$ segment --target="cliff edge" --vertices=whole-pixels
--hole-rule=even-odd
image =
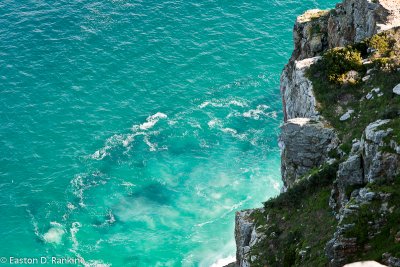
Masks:
[[[264,208],[236,212],[235,233],[237,249],[237,267],[264,266],[341,266],[355,261],[372,260],[391,266],[400,266],[400,0],[345,0],[331,10],[310,10],[297,18],[293,33],[295,48],[281,75],[281,91],[284,113],[284,119],[280,137],[282,178],[284,186],[283,191],[279,196],[264,203]]]

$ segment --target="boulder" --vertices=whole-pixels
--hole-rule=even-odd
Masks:
[[[344,121],[348,120],[351,116],[352,113],[354,113],[354,110],[349,110],[339,118],[341,120],[339,121]]]
[[[393,89],[393,93],[397,94],[395,95],[400,95],[400,84],[396,85]]]
[[[361,142],[365,181],[368,182],[373,182],[379,179],[391,179],[400,173],[400,157],[398,153],[391,153],[383,151],[382,148],[385,144],[383,139],[390,134],[393,130],[389,128],[387,129],[380,129],[383,125],[387,124],[390,120],[378,120],[368,125],[365,130]]]
[[[281,160],[282,179],[286,188],[290,187],[302,176],[309,172],[312,168],[317,167],[324,163],[329,157],[328,155],[329,151],[337,147],[338,143],[338,139],[334,130],[320,121],[316,121],[308,118],[295,118],[287,121],[281,128],[280,145],[282,149]]]

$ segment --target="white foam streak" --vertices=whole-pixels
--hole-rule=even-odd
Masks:
[[[83,179],[82,175],[76,175],[70,182],[73,188],[73,194],[77,197],[79,198],[79,204],[81,207],[85,207],[84,200],[84,195],[83,197],[84,190],[84,186]]]
[[[31,218],[31,222],[33,226],[35,235],[40,238],[42,238],[41,234],[39,232],[38,224],[35,218],[31,212],[31,211],[27,209],[27,211],[28,213]]]
[[[154,151],[158,150],[155,148],[157,148],[157,144],[155,144],[151,143],[148,136],[146,135],[143,139],[146,144],[149,147],[150,151]]]
[[[237,130],[230,128],[224,128],[220,129],[225,133],[228,133],[232,135],[232,137],[238,138],[240,140],[246,140],[247,136],[246,134],[239,134],[238,135]]]
[[[276,118],[277,116],[277,115],[276,111],[266,112],[270,107],[266,105],[259,105],[255,108],[257,109],[252,109],[248,111],[243,113],[243,117],[250,118],[257,120],[258,120],[263,116],[272,118]]]
[[[217,126],[221,125],[221,121],[217,119],[212,119],[214,120],[210,120],[208,123],[208,126],[211,128],[215,128]]]
[[[222,267],[227,265],[228,264],[236,261],[236,257],[231,255],[225,258],[219,259],[214,263],[210,266],[213,267]]]
[[[232,106],[243,107],[249,106],[248,105],[245,101],[233,100],[228,101],[230,102],[218,101],[206,101],[202,103],[198,106],[201,110],[202,109],[208,106],[220,108],[224,108]]]
[[[77,232],[78,232],[81,225],[79,222],[74,222],[73,221],[72,226],[70,229],[71,239],[73,243],[73,249],[76,250],[78,249],[79,243],[76,237]]]
[[[153,127],[160,119],[164,119],[167,118],[167,115],[163,113],[159,112],[157,112],[157,113],[153,115],[148,117],[146,120],[146,122],[140,125],[139,124],[139,129],[143,130],[147,130]]]

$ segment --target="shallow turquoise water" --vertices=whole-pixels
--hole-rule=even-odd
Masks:
[[[6,0],[0,2],[0,123],[0,256],[36,257],[53,255],[84,258],[87,265],[138,266],[210,266],[219,259],[234,255],[233,229],[235,210],[261,206],[261,202],[278,193],[280,187],[279,154],[277,136],[282,117],[279,90],[279,74],[292,49],[292,27],[295,17],[306,9],[331,7],[335,1],[285,1],[281,0],[261,1],[148,1],[134,0],[82,1]]]

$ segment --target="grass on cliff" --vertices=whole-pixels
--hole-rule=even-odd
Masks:
[[[313,84],[313,88],[318,104],[318,108],[323,117],[338,131],[340,137],[343,141],[343,146],[351,147],[351,141],[355,138],[360,138],[363,131],[368,124],[379,119],[393,119],[399,117],[400,107],[400,97],[394,94],[392,90],[400,81],[400,29],[398,29],[377,35],[361,43],[343,48],[337,48],[326,52],[321,59],[310,67],[306,74]],[[349,110],[355,110],[347,121],[340,121],[340,117]],[[374,98],[368,100],[366,96],[370,93]],[[372,91],[379,87],[379,92]],[[362,65],[360,60],[364,61]]]
[[[354,227],[349,229],[345,234],[346,237],[352,238],[356,238],[359,249],[354,258],[349,260],[359,261],[366,260],[375,260],[382,263],[382,254],[389,253],[395,257],[400,258],[400,176],[392,181],[382,180],[383,182],[372,183],[367,186],[370,190],[379,194],[388,194],[387,200],[375,199],[370,203],[362,205],[357,213],[347,219],[342,223],[349,224],[355,224]],[[380,224],[379,231],[373,228],[375,224]]]
[[[275,198],[265,202],[265,212],[255,212],[252,216],[257,226],[266,237],[251,249],[251,255],[258,255],[257,260],[253,261],[251,266],[268,266],[272,267],[277,266],[326,266],[328,262],[324,252],[325,243],[331,238],[335,229],[336,221],[328,205],[332,183],[335,177],[337,168],[337,164],[332,165],[326,165],[317,172],[314,171],[310,177],[305,178],[298,184]]]
[[[383,140],[385,143],[384,151],[390,152],[394,153],[393,148],[390,147],[390,142],[391,140],[395,141],[399,146],[400,144],[400,116],[396,116],[398,117],[393,119],[389,122],[379,127],[378,129],[382,129],[385,130],[390,128],[392,130]]]

